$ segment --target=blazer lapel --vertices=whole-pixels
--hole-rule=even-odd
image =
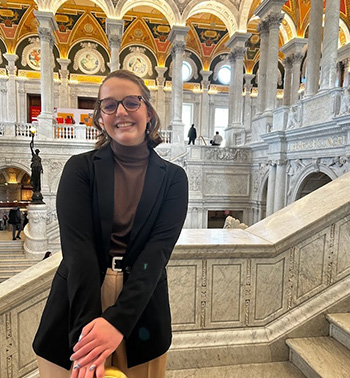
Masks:
[[[162,160],[157,153],[152,150],[149,152],[151,153],[146,174],[143,191],[137,208],[131,233],[128,245],[128,251],[131,246],[134,240],[137,236],[140,231],[147,220],[150,213],[158,197],[159,190],[162,186],[166,173],[165,169],[165,165]]]
[[[112,230],[114,205],[114,167],[112,150],[109,145],[98,150],[94,157],[95,181],[97,192],[97,204],[99,212],[102,235],[103,243],[103,250],[106,251],[106,258],[108,258],[108,253],[110,245],[110,238]]]

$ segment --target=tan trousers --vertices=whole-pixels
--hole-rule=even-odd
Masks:
[[[167,353],[155,359],[140,365],[127,369],[127,363],[125,341],[123,340],[122,342],[113,354],[106,360],[106,366],[113,366],[119,369],[130,378],[165,378],[167,358]],[[108,307],[114,304],[121,291],[123,284],[123,272],[115,272],[110,269],[108,269],[101,291],[102,305],[103,312]],[[37,357],[40,378],[69,378],[71,373],[71,372],[38,356]]]

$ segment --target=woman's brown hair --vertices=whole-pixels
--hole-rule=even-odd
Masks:
[[[142,79],[130,71],[122,69],[111,72],[105,79],[104,79],[99,89],[98,98],[95,104],[93,115],[93,121],[94,125],[100,132],[98,139],[95,145],[97,149],[111,142],[111,137],[102,129],[100,125],[101,113],[99,104],[101,88],[105,82],[111,78],[117,78],[129,80],[133,82],[139,86],[143,98],[146,106],[148,110],[152,116],[146,127],[146,138],[149,146],[153,148],[162,142],[161,136],[159,132],[160,126],[160,120],[158,115],[151,103],[151,96],[149,90]]]

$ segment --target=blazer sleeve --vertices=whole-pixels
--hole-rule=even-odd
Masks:
[[[147,240],[132,267],[131,271],[117,300],[115,305],[106,309],[102,316],[113,325],[126,337],[130,335],[151,297],[152,296],[170,258],[172,251],[179,236],[187,213],[188,197],[188,183],[185,171],[181,167],[175,166],[176,167],[169,186],[165,193],[154,223]]]
[[[63,259],[63,263],[57,272],[66,279],[70,310],[69,315],[69,343],[71,348],[78,340],[82,327],[101,314],[100,277],[99,267],[94,238],[94,226],[92,209],[93,173],[92,166],[88,161],[88,157],[83,155],[76,155],[69,159],[64,168],[57,193],[57,212],[60,230]]]

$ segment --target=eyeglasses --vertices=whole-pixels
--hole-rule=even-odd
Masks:
[[[119,106],[119,104],[123,104],[122,105],[126,111],[130,112],[134,112],[138,110],[140,108],[141,104],[141,100],[145,101],[144,100],[142,96],[137,96],[131,95],[133,96],[127,96],[121,100],[119,101],[112,98],[107,98],[99,100],[98,102],[100,106],[101,111],[106,114],[110,115],[116,112]]]

